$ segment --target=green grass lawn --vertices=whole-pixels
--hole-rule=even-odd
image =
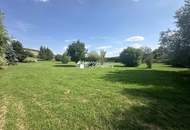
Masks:
[[[133,129],[144,130],[189,130],[190,116],[190,73],[188,69],[172,68],[168,66],[159,64],[154,65],[152,70],[146,70],[144,64],[138,68],[126,68],[116,64],[114,68],[108,66],[104,68],[90,68],[82,70],[74,67],[71,65],[63,65],[53,62],[38,62],[40,63],[24,64],[20,64],[16,66],[11,66],[4,70],[0,70],[0,129],[11,130],[29,130],[88,130],[129,130]]]

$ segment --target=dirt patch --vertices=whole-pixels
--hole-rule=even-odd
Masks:
[[[20,100],[19,102],[18,102],[15,104],[17,109],[18,115],[17,120],[17,124],[16,124],[18,129],[21,130],[27,130],[26,115],[23,104]]]
[[[6,97],[4,97],[6,96],[2,97],[2,101],[0,105],[0,130],[3,130],[4,127],[6,122],[5,123],[6,114],[8,110],[7,105],[8,107],[8,101]]]

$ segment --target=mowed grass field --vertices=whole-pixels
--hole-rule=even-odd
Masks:
[[[113,68],[108,66],[104,68],[88,68],[83,70],[76,68],[71,65],[64,65],[53,62],[38,62],[40,63],[24,64],[20,64],[16,66],[10,66],[8,69],[0,70],[0,130],[84,130],[156,130],[190,130],[190,73],[188,69],[172,68],[168,66],[160,64],[154,64],[152,70],[147,70],[144,65],[137,68],[128,68],[117,65]]]

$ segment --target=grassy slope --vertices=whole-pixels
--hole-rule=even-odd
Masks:
[[[23,130],[27,129],[44,130],[54,130],[63,129],[68,130],[83,129],[149,129],[169,129],[173,130],[184,129],[189,129],[190,113],[190,76],[187,69],[182,69],[172,68],[162,65],[156,64],[153,70],[147,70],[142,66],[138,68],[133,68],[117,67],[113,68],[109,67],[104,68],[86,69],[82,70],[69,66],[55,65],[55,63],[45,62],[30,64],[22,64],[10,67],[6,70],[0,70],[0,128],[9,129],[18,129]]]

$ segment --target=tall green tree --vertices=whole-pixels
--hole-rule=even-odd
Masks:
[[[64,52],[62,56],[62,60],[61,60],[63,64],[65,64],[69,63],[70,59],[70,58],[67,54],[67,52]]]
[[[9,40],[6,29],[5,28],[3,24],[4,12],[3,14],[0,10],[0,56],[3,57],[3,55],[5,52],[6,45],[8,44],[8,40]]]
[[[5,58],[5,53],[6,47],[8,44],[9,39],[8,36],[7,32],[3,24],[3,21],[4,15],[0,10],[0,68],[3,68],[1,67],[7,64],[7,62]]]
[[[15,52],[15,49],[14,51],[12,45],[8,45],[6,49],[5,54],[6,55],[5,58],[7,59],[7,63],[10,65],[15,65],[17,62],[18,61],[17,56]]]
[[[24,50],[22,43],[19,41],[13,40],[12,43],[12,47],[16,54],[17,58],[19,62],[22,62],[27,56]]]
[[[179,9],[176,13],[175,18],[176,18],[177,30],[173,31],[169,30],[161,33],[160,40],[160,45],[167,50],[167,54],[169,61],[173,66],[186,67],[190,67],[190,21],[190,0],[185,0],[185,5]]]
[[[84,60],[85,59],[85,55],[87,52],[86,47],[85,49],[85,45],[82,41],[81,43],[78,39],[78,41],[74,42],[70,45],[69,45],[67,50],[68,56],[70,56],[72,61],[77,62],[81,60]]]
[[[142,49],[141,47],[142,53],[142,62],[145,63],[146,63],[147,67],[148,68],[152,68],[152,59],[153,61],[152,49],[148,47],[143,47]]]
[[[52,60],[54,57],[54,55],[52,51],[47,47],[45,47],[41,46],[40,49],[40,51],[38,57],[39,58],[43,60]]]

